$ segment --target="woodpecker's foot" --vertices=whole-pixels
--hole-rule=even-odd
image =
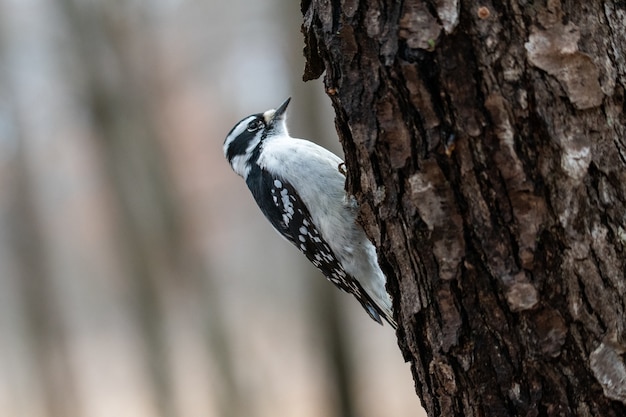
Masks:
[[[347,172],[346,167],[344,162],[343,162],[338,165],[338,170],[342,175],[347,176]]]

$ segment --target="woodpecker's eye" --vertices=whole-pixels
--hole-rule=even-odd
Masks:
[[[251,132],[255,131],[259,129],[263,126],[263,123],[259,120],[257,119],[250,122],[249,123],[247,127],[247,130]]]

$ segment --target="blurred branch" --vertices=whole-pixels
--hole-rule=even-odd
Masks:
[[[49,280],[49,274],[46,266],[47,256],[40,234],[40,227],[32,196],[33,192],[23,158],[23,153],[21,149],[17,152],[18,160],[15,166],[15,178],[16,182],[14,206],[10,213],[12,226],[10,240],[13,244],[13,259],[17,261],[19,276],[15,277],[19,292],[18,296],[26,324],[27,350],[32,353],[38,375],[32,377],[32,381],[37,383],[44,394],[44,410],[51,417],[68,417],[77,416],[76,395],[73,374],[69,366],[65,344],[65,329],[58,310],[58,300]]]
[[[214,356],[219,367],[220,395],[217,400],[221,415],[227,417],[238,417],[239,401],[237,386],[231,364],[232,360],[214,289],[201,287],[202,283],[212,286],[204,268],[185,268],[185,264],[202,264],[196,251],[182,238],[179,223],[180,213],[175,201],[171,176],[154,118],[159,112],[158,105],[160,101],[158,52],[155,43],[157,38],[151,26],[149,4],[142,7],[134,5],[132,11],[123,4],[99,3],[97,11],[79,2],[64,0],[67,13],[76,25],[75,32],[87,78],[87,102],[93,122],[100,135],[100,142],[115,191],[122,224],[120,234],[129,275],[135,286],[134,292],[137,312],[143,335],[155,398],[160,415],[167,417],[175,415],[168,361],[164,338],[164,305],[170,277],[186,281],[202,291],[192,291],[186,296],[193,298],[206,296],[205,306],[209,353]],[[109,59],[105,66],[101,63],[102,55]],[[196,259],[184,258],[181,253],[187,253]]]
[[[128,276],[134,286],[135,309],[142,333],[156,404],[159,416],[170,417],[175,415],[163,331],[161,279],[165,278],[163,271],[175,271],[177,232],[175,222],[176,214],[164,161],[150,115],[144,111],[153,97],[150,92],[155,88],[154,80],[144,74],[134,65],[133,58],[141,46],[141,58],[147,60],[153,59],[150,41],[150,29],[140,15],[142,8],[135,3],[130,11],[125,3],[102,2],[85,4],[79,1],[65,0],[61,2],[73,33],[86,81],[85,86],[87,104],[116,196],[115,201],[120,217],[120,254],[124,257]]]

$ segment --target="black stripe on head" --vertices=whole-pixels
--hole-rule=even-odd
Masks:
[[[224,144],[224,153],[230,163],[233,158],[239,155],[244,155],[247,151],[250,144],[260,133],[260,131],[264,129],[265,123],[263,116],[261,113],[249,116],[243,119],[233,127],[226,137]],[[261,123],[261,127],[257,130],[251,131],[248,128],[252,122]]]

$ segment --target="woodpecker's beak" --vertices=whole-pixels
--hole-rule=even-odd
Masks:
[[[274,125],[278,121],[283,119],[287,108],[291,98],[289,97],[276,109],[265,112],[263,116],[264,116],[265,120],[268,125]]]
[[[291,99],[290,97],[289,97],[276,109],[272,119],[277,119],[282,118],[282,117],[286,110]]]

